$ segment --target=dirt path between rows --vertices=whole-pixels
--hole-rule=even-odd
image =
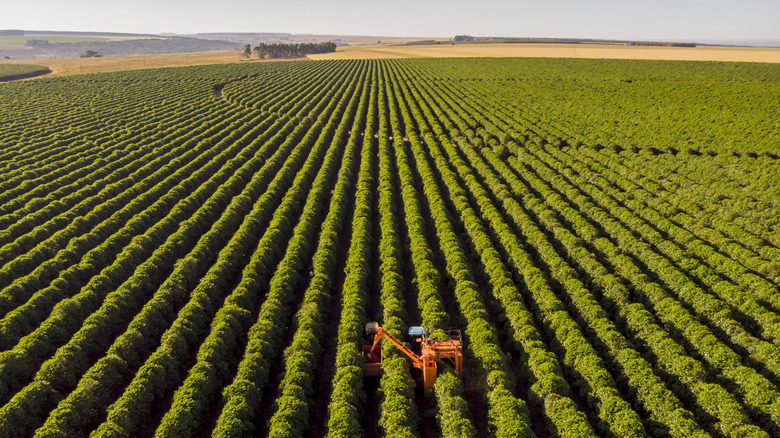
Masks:
[[[215,96],[226,102],[230,103],[224,95],[223,90],[225,86],[231,83],[257,77],[260,74],[256,73],[248,76],[245,76],[222,83],[217,84],[213,86],[213,91]]]
[[[222,84],[217,84],[214,88],[214,93],[216,96],[224,101],[227,101],[224,95],[223,91],[224,87],[228,84],[224,83]]]

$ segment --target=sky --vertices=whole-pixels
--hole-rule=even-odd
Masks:
[[[780,40],[780,0],[594,0],[588,1],[560,0],[328,0],[247,1],[243,0],[46,0],[25,1],[3,0],[0,9],[0,29],[118,32],[139,33],[274,32],[322,34],[415,37],[447,37],[459,34],[479,36],[556,37],[680,41],[753,39]]]

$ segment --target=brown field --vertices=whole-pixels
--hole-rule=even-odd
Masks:
[[[340,48],[335,53],[310,55],[310,59],[347,59],[415,57],[535,57],[580,58],[638,59],[718,61],[760,62],[780,63],[780,48],[760,48],[700,46],[693,48],[620,46],[592,44],[463,44],[456,45],[441,44],[437,45],[356,47]]]
[[[703,46],[692,48],[616,46],[575,44],[497,44],[459,45],[439,44],[437,45],[405,46],[396,45],[340,48],[334,53],[309,55],[308,59],[356,59],[434,57],[544,57],[680,60],[758,62],[780,63],[780,48],[713,47]],[[5,61],[5,63],[28,64],[34,63],[47,66],[55,72],[49,76],[167,67],[248,62],[240,58],[239,52],[203,52],[201,53],[115,56],[96,58],[61,58]]]
[[[142,55],[112,56],[97,58],[61,58],[6,61],[7,63],[44,65],[57,72],[53,75],[70,75],[84,73],[108,72],[149,68],[174,67],[196,65],[219,64],[242,62],[249,62],[240,60],[240,52],[204,52],[200,53],[176,54]],[[255,60],[250,62],[259,62]]]

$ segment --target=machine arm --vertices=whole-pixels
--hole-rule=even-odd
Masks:
[[[412,360],[413,367],[421,371],[418,375],[418,386],[426,390],[433,388],[437,377],[437,359],[447,359],[451,361],[457,375],[462,375],[462,349],[460,333],[456,330],[450,332],[450,339],[446,341],[439,341],[427,338],[425,330],[420,327],[415,327],[415,336],[420,335],[415,341],[420,343],[421,354],[420,355],[396,339],[374,321],[366,324],[365,334],[373,336],[369,341],[371,345],[366,344],[362,347],[364,359],[364,369],[367,376],[381,376],[381,357],[371,357],[377,345],[383,337],[388,340]]]
[[[420,356],[417,355],[405,345],[396,339],[383,328],[379,326],[376,326],[376,333],[374,336],[374,340],[371,351],[373,353],[374,348],[383,337],[389,341],[399,349],[412,360],[414,366],[417,368],[423,369],[423,362]]]

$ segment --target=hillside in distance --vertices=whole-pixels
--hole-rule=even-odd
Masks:
[[[333,41],[340,46],[361,45],[402,44],[423,39],[424,38],[367,36],[298,34],[282,33],[214,33],[180,34],[165,33],[157,34],[143,34],[100,32],[80,32],[21,30],[0,30],[0,59],[33,59],[77,57],[89,51],[93,51],[105,56],[165,54],[223,51],[241,51],[245,43],[255,46],[259,43],[275,44],[315,43]],[[449,38],[438,38],[437,41],[445,41]]]
[[[780,435],[780,134],[780,68],[779,64],[618,60],[497,58],[493,59],[378,59],[240,63],[77,75],[0,84],[0,306],[0,436],[271,436],[275,437],[384,436],[772,437]],[[366,378],[363,367],[364,326],[374,320],[405,343],[408,326],[423,325],[435,339],[448,339],[451,326],[463,332],[464,373],[457,375],[442,362],[433,390],[416,389],[417,373],[406,356],[384,343],[381,378]]]
[[[90,32],[20,31],[0,31],[0,59],[24,59],[69,58],[78,57],[90,51],[106,56],[149,54],[165,54],[222,51],[239,51],[243,47],[240,43],[187,37],[138,34],[125,34]]]
[[[256,45],[260,42],[268,44],[280,43],[284,44],[305,43],[314,43],[331,41],[336,42],[339,46],[356,45],[401,44],[407,43],[411,41],[431,40],[431,37],[399,37],[377,36],[353,35],[331,35],[309,34],[274,33],[199,33],[190,35],[186,34],[181,36],[237,42],[243,44],[249,44]],[[434,38],[439,41],[446,41],[450,39],[445,37]]]

